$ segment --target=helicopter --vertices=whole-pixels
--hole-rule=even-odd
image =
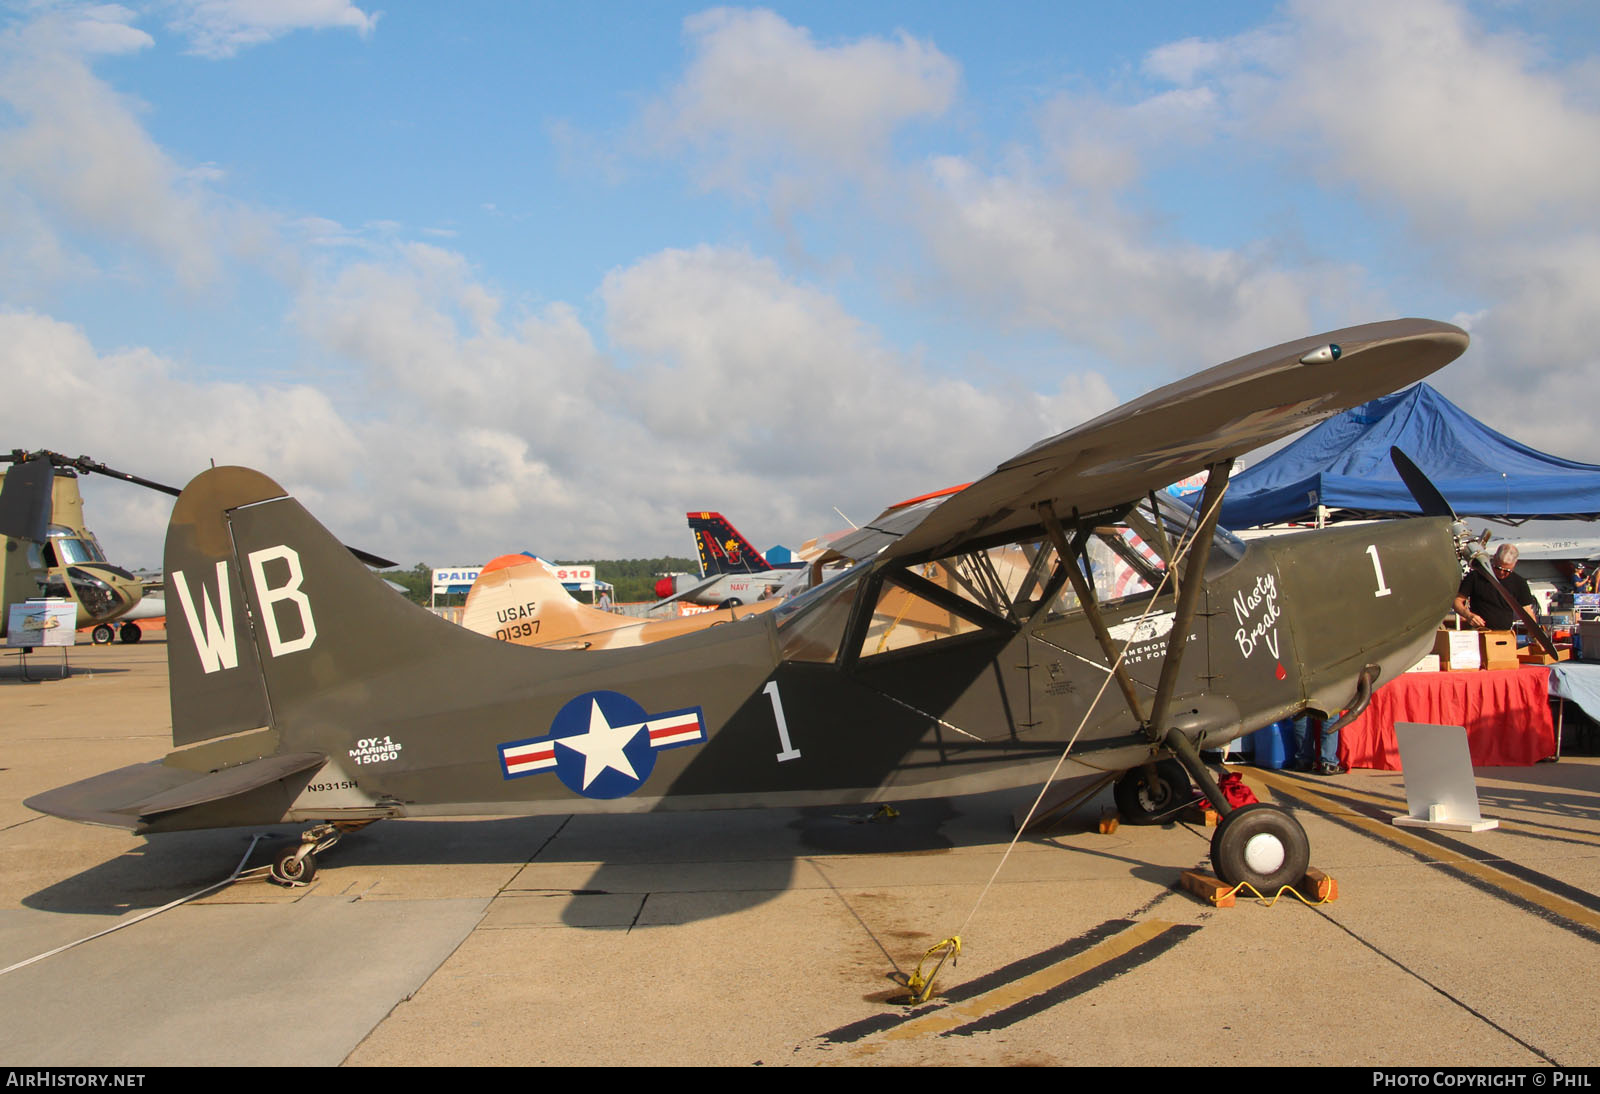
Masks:
[[[117,472],[82,456],[73,459],[51,451],[0,453],[0,463],[11,463],[10,472],[0,472],[0,543],[7,559],[0,582],[0,636],[13,604],[38,596],[71,600],[76,607],[78,628],[93,627],[93,640],[102,644],[118,634],[125,643],[139,642],[142,632],[136,621],[127,618],[141,603],[146,583],[127,569],[110,563],[92,531],[85,524],[78,477],[89,472],[107,473],[176,495],[179,491]]]

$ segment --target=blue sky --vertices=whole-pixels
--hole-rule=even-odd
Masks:
[[[525,548],[560,557],[688,553],[686,509],[720,508],[759,544],[794,543],[901,498],[978,476],[1015,451],[1172,378],[1291,337],[1404,314],[1462,322],[1475,344],[1436,386],[1497,429],[1568,457],[1600,461],[1591,412],[1599,372],[1588,331],[1600,305],[1600,17],[1592,4],[1350,0],[1339,4],[809,3],[723,7],[673,3],[369,5],[336,0],[163,0],[147,4],[14,3],[0,7],[0,374],[31,395],[0,404],[5,447],[52,447],[179,484],[211,462],[249,464],[281,480],[342,537],[408,562],[466,563]],[[156,564],[166,517],[165,500],[89,481],[89,517],[111,552],[135,564]]]

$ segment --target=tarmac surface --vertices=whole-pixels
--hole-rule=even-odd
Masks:
[[[1012,841],[1011,811],[1032,801],[1030,791],[907,803],[891,821],[859,808],[378,823],[327,853],[311,886],[285,890],[251,874],[123,929],[0,974],[0,1065],[856,1064],[1542,1066],[1589,1068],[1600,1062],[1600,1037],[1590,995],[1600,960],[1600,758],[1568,757],[1555,764],[1477,770],[1482,811],[1502,826],[1478,835],[1420,833],[1389,823],[1406,808],[1401,774],[1359,771],[1328,779],[1238,768],[1259,797],[1291,807],[1310,836],[1313,864],[1337,879],[1338,899],[1315,907],[1290,898],[1217,909],[1177,885],[1183,869],[1208,869],[1209,830],[1194,822],[1096,832],[1106,793],[1047,833]],[[0,969],[132,919],[229,878],[257,833],[237,829],[145,839],[38,815],[20,804],[32,793],[164,753],[170,747],[164,640],[139,645],[73,648],[69,678],[24,682],[17,653],[0,654]],[[934,1000],[915,1009],[898,1002],[926,950],[955,933],[963,944],[958,962],[939,970]],[[29,656],[30,675],[57,676],[59,651]],[[252,868],[296,829],[282,825],[252,851]]]

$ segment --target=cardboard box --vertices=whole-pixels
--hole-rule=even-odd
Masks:
[[[1482,654],[1481,643],[1478,631],[1442,629],[1436,633],[1435,653],[1439,655],[1443,671],[1475,671],[1482,667]],[[1600,633],[1595,640],[1600,644]]]
[[[1431,653],[1426,655],[1417,663],[1405,671],[1409,673],[1422,672],[1438,672],[1442,670],[1440,656],[1436,653]]]
[[[1520,666],[1516,637],[1513,631],[1479,631],[1481,639],[1481,658],[1484,669],[1514,669]]]
[[[1542,649],[1535,645],[1518,653],[1518,659],[1521,664],[1546,665],[1570,660],[1572,651],[1569,647],[1557,646],[1557,657],[1552,657],[1544,653]]]
[[[1600,622],[1592,621],[1581,621],[1578,627],[1582,660],[1587,661],[1600,660]]]

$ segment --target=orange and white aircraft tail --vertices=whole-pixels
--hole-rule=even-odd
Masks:
[[[646,644],[750,616],[776,606],[777,599],[750,606],[704,612],[680,618],[645,620],[592,608],[573,599],[546,563],[525,554],[500,556],[482,568],[467,597],[461,624],[470,630],[516,644],[559,649],[612,649]]]

